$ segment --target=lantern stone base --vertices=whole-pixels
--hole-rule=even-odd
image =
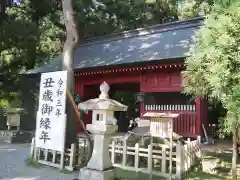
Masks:
[[[80,170],[80,175],[79,179],[82,180],[114,180],[115,178],[115,172],[114,168],[108,169],[109,170],[100,171],[87,168],[84,168]]]

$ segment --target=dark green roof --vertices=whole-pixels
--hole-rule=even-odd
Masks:
[[[147,62],[157,60],[164,60],[178,58],[185,58],[190,46],[193,42],[193,38],[195,35],[195,31],[203,24],[203,18],[195,18],[189,20],[157,25],[116,34],[114,34],[82,42],[80,46],[76,49],[73,63],[74,69],[90,68],[95,67],[115,65],[136,63],[139,62]],[[61,70],[62,56],[59,57],[44,65],[38,68],[27,71],[26,74],[41,73]]]

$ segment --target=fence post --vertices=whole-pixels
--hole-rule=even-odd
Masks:
[[[188,170],[190,167],[190,153],[189,155],[190,152],[189,151],[190,147],[188,142],[186,145],[185,154],[186,154],[186,158],[185,156],[187,162],[186,165],[186,169],[184,170]]]
[[[74,143],[75,144],[71,144],[70,155],[69,165],[71,169],[72,168],[73,169],[76,158],[76,144]]]
[[[189,137],[187,140],[187,154],[188,166],[188,170],[191,166],[191,140]]]
[[[201,139],[198,139],[197,144],[197,154],[196,152],[197,158],[201,159],[202,158],[201,147]]]
[[[148,147],[148,172],[151,173],[152,171],[152,158],[153,148],[152,144],[149,144]]]
[[[126,139],[124,139],[123,148],[123,163],[122,161],[123,166],[126,166],[127,150],[127,144]]]
[[[135,146],[135,162],[134,160],[135,164],[135,169],[137,170],[139,166],[139,143],[136,143]]]
[[[115,141],[113,138],[112,142],[112,146],[111,149],[112,147],[111,152],[111,158],[112,164],[115,164]]]
[[[166,173],[166,149],[163,145],[162,148],[162,157],[161,164],[162,162],[161,169],[162,173]]]
[[[194,151],[193,150],[193,144],[194,143],[190,142],[190,153],[189,151],[190,159],[190,168],[192,166],[193,162]]]
[[[43,150],[41,148],[37,148],[37,158],[35,159],[40,160],[40,155]]]
[[[56,161],[56,151],[52,151],[52,155],[53,155],[52,159],[52,163],[55,163]]]
[[[48,149],[44,149],[44,161],[47,161],[48,153]]]
[[[201,143],[201,136],[197,136],[197,140],[199,143],[200,145]]]
[[[60,159],[60,169],[63,170],[64,168],[65,154],[65,148],[63,152],[61,152]]]
[[[38,159],[38,154],[39,148],[37,148],[35,142],[36,144],[35,139],[35,137],[32,138],[34,138],[33,142],[34,142],[33,146],[34,150],[34,160],[37,161]]]
[[[32,138],[31,145],[30,154],[30,158],[33,158],[34,157],[34,153],[35,147],[34,149],[35,143],[35,138]]]
[[[184,160],[185,162],[184,155],[184,146],[180,144],[177,144],[176,147],[176,179],[180,180],[182,177],[185,170],[184,167]]]

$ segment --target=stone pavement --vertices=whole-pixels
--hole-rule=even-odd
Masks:
[[[9,144],[3,143],[3,141],[0,137],[0,180],[72,180],[77,176],[74,174],[65,174],[61,173],[59,169],[52,168],[43,166],[45,167],[36,168],[27,166],[25,163],[26,158],[29,156],[30,148],[30,144]]]

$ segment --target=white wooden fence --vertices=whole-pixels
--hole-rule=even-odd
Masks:
[[[162,144],[152,144],[148,145],[148,148],[141,148],[138,142],[137,144],[136,142],[135,147],[127,147],[125,142],[122,146],[117,144],[113,140],[109,150],[111,155],[111,159],[114,166],[124,169],[132,171],[139,171],[153,175],[165,177],[169,177],[170,152],[169,146]],[[195,164],[197,160],[201,155],[200,146],[200,142],[197,140],[192,141],[188,140],[185,145],[178,144],[173,148],[172,159],[172,163],[173,167],[172,176],[175,179],[182,179],[186,171],[188,171],[191,166]]]
[[[64,153],[47,149],[40,148],[36,148],[35,145],[35,138],[32,138],[31,148],[30,153],[30,157],[34,158],[35,161],[41,164],[42,164],[62,169],[66,169],[70,171],[72,171],[79,166],[81,166],[89,158],[88,156],[90,155],[87,143],[87,139],[83,137],[84,138],[80,138],[78,144],[71,144],[71,147],[66,148]]]
[[[66,169],[70,171],[72,171],[74,170],[74,166],[76,163],[77,151],[76,144],[71,144],[71,146],[70,148],[66,148],[64,153],[47,149],[40,148],[36,148],[35,145],[35,139],[33,138],[32,140],[30,156],[38,163],[62,169]]]
[[[114,138],[109,146],[110,157],[113,164],[116,167],[132,171],[148,173],[148,174],[165,177],[169,177],[170,151],[169,146],[164,144],[149,144],[147,148],[142,148],[139,143],[136,143],[134,147],[127,146],[126,140],[122,145],[117,144]],[[34,159],[38,162],[42,164],[62,169],[64,168],[68,170],[72,171],[85,160],[87,159],[87,146],[86,142],[83,138],[80,142],[77,148],[76,144],[72,144],[71,148],[67,148],[64,154],[59,152],[45,149],[38,148],[34,148],[34,139],[33,137],[31,149],[31,154]],[[176,179],[182,179],[186,171],[192,166],[196,163],[197,159],[201,157],[200,142],[199,140],[190,141],[189,138],[185,145],[177,144],[173,147],[172,160],[172,177]]]

